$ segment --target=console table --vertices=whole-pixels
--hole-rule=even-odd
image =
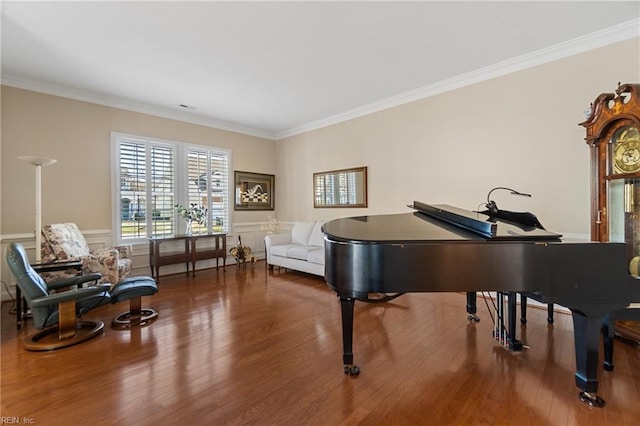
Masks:
[[[216,259],[216,268],[219,267],[219,259],[222,258],[223,262],[223,268],[226,268],[226,234],[204,234],[200,235],[180,235],[171,237],[159,238],[149,238],[149,261],[152,277],[159,283],[159,269],[161,266],[174,264],[185,263],[187,274],[189,271],[189,263],[191,263],[192,274],[195,274],[195,265],[198,260],[211,259]],[[161,252],[161,244],[167,242],[175,242],[183,240],[184,245],[179,251]],[[198,249],[198,240],[213,240],[213,245]]]

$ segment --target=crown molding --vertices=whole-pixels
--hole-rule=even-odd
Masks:
[[[195,114],[191,114],[134,101],[128,99],[106,95],[102,95],[66,86],[50,84],[32,80],[17,76],[4,73],[1,78],[3,85],[71,99],[150,115],[184,122],[236,133],[268,139],[275,140],[275,134],[261,129],[256,129]]]
[[[279,140],[346,121],[429,97],[522,70],[571,56],[611,44],[636,37],[640,37],[640,19],[636,19],[559,44],[460,75],[429,85],[375,102],[320,120],[281,132],[276,134],[276,140]]]
[[[270,140],[278,140],[304,133],[433,96],[511,73],[581,53],[621,41],[640,36],[640,19],[636,19],[562,43],[451,78],[359,107],[354,109],[277,133],[243,126],[199,115],[186,113],[117,97],[102,95],[65,86],[47,84],[4,73],[1,77],[1,83],[8,86],[91,103],[155,116]]]

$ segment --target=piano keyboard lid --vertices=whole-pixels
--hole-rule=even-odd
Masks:
[[[490,217],[483,213],[471,211],[447,205],[432,205],[423,203],[415,200],[409,207],[415,209],[418,213],[450,224],[454,226],[471,232],[491,240],[511,240],[526,241],[530,240],[539,241],[559,241],[562,235],[542,229]]]

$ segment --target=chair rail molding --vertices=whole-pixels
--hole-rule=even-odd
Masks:
[[[13,242],[17,242],[23,245],[30,259],[35,260],[35,240],[33,232],[0,235],[0,246],[2,250],[2,259],[0,263],[0,278],[3,284],[0,290],[0,302],[14,300],[16,281],[8,268],[6,261],[6,247]],[[264,237],[268,234],[264,228],[265,222],[244,222],[231,224],[231,231],[227,236],[227,251],[238,244],[238,235],[242,238],[243,245],[249,246],[258,260],[265,259]],[[151,272],[149,268],[149,244],[132,244],[133,276],[150,276]],[[95,229],[93,230],[81,230],[91,249],[97,249],[113,246],[113,232],[109,229]],[[162,268],[163,275],[185,272],[185,265],[168,265]],[[215,267],[215,259],[198,261],[196,266],[197,270]],[[226,265],[234,264],[236,260],[227,252]],[[283,222],[280,229],[285,230],[292,225]]]

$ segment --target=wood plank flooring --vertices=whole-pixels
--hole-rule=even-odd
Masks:
[[[107,326],[106,334],[79,345],[47,353],[26,352],[21,345],[23,337],[35,331],[30,325],[17,332],[9,303],[2,305],[1,344],[1,415],[30,420],[36,425],[358,425],[640,425],[640,349],[616,341],[614,372],[600,371],[600,394],[608,402],[604,408],[591,408],[578,401],[574,377],[573,333],[570,315],[558,313],[555,324],[547,326],[545,310],[529,309],[529,324],[521,330],[528,349],[516,354],[503,349],[491,337],[492,323],[481,299],[478,304],[481,323],[471,324],[466,319],[464,294],[407,294],[387,304],[356,304],[354,351],[356,362],[361,368],[361,375],[353,379],[342,374],[340,309],[338,300],[321,278],[286,270],[268,271],[260,261],[254,268],[239,272],[234,266],[197,272],[195,278],[184,274],[161,278],[159,294],[143,299],[143,305],[154,307],[161,313],[157,322],[143,329],[116,331]],[[99,307],[85,317],[109,322],[113,316],[126,309],[126,304]]]

